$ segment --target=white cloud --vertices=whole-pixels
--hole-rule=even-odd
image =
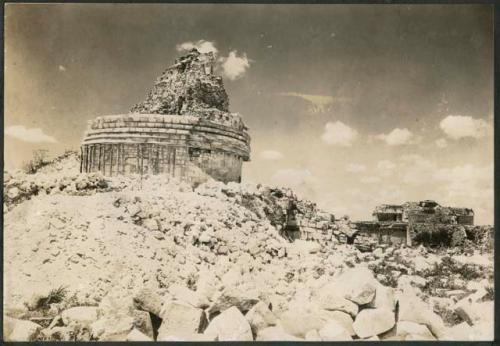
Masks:
[[[413,134],[407,129],[406,128],[402,129],[396,128],[387,134],[381,134],[376,136],[376,138],[385,141],[387,145],[393,146],[404,145],[409,144],[412,138],[413,138]]]
[[[391,161],[387,160],[382,160],[377,163],[377,168],[380,174],[384,176],[388,176],[392,174],[394,169],[395,167],[396,169],[396,164]]]
[[[381,181],[380,177],[376,176],[367,176],[369,177],[364,177],[359,180],[364,184],[375,184],[381,182]]]
[[[223,75],[231,80],[235,80],[242,77],[250,66],[250,61],[247,57],[245,52],[239,57],[236,50],[230,52],[228,57],[222,58],[220,59],[222,62]]]
[[[475,119],[470,116],[453,115],[449,115],[440,122],[440,127],[444,132],[444,133],[454,140],[467,137],[478,138],[484,137],[488,132],[489,126],[485,120],[479,119]]]
[[[279,160],[283,158],[284,157],[282,153],[278,151],[274,150],[265,150],[261,152],[260,153],[260,157],[265,160]]]
[[[440,138],[435,141],[436,146],[439,148],[446,148],[448,144],[448,143],[445,138]]]
[[[303,94],[294,92],[285,92],[278,95],[284,96],[288,96],[300,98],[310,103],[310,113],[322,113],[328,111],[335,100],[332,96],[320,95]]]
[[[187,51],[192,49],[195,48],[201,53],[206,53],[213,52],[215,55],[218,51],[214,42],[204,40],[200,40],[196,42],[194,42],[190,41],[179,44],[176,47],[177,51]]]
[[[346,166],[346,171],[352,173],[357,173],[362,172],[366,170],[366,166],[361,164],[351,163]]]
[[[443,168],[436,171],[433,177],[440,183],[440,198],[443,205],[447,205],[461,207],[469,207],[473,209],[475,213],[475,224],[491,224],[492,222],[494,195],[493,180],[494,182],[494,172],[493,165],[479,166],[475,166],[471,164],[465,164],[449,168]]]
[[[403,166],[400,173],[403,183],[408,184],[412,184],[416,185],[425,184],[431,180],[434,173],[437,168],[436,164],[435,164],[426,158],[420,155],[416,154],[408,154],[410,155],[405,155],[400,158]]]
[[[305,169],[296,169],[289,168],[285,169],[281,169],[277,171],[271,178],[273,182],[292,187],[301,185],[306,183],[307,180],[314,178],[312,174],[309,170]]]
[[[10,126],[5,129],[5,134],[10,137],[15,138],[22,141],[33,143],[56,143],[57,141],[55,138],[44,133],[42,129],[38,128],[27,128],[21,125],[17,125],[13,126]]]
[[[492,179],[493,177],[493,166],[477,167],[471,164],[464,164],[466,165],[457,166],[450,168],[446,168],[440,169],[436,171],[434,177],[439,180],[451,182],[455,184],[458,189],[460,189],[471,183],[478,181]]]
[[[325,131],[321,137],[324,142],[329,145],[335,145],[342,146],[346,147],[351,146],[358,136],[358,132],[354,129],[350,127],[339,121],[333,122],[335,123],[329,122],[325,125]]]
[[[58,67],[59,71],[65,72],[66,71],[66,67],[62,65],[59,65]]]

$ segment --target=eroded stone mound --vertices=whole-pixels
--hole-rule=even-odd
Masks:
[[[202,112],[211,108],[224,112],[229,112],[229,101],[228,96],[224,88],[222,78],[213,74],[214,71],[215,57],[213,53],[206,53],[202,54],[197,50],[193,48],[188,54],[177,59],[173,65],[166,69],[163,73],[156,81],[153,88],[147,96],[146,100],[134,106],[131,110],[133,112],[152,114],[181,114]]]

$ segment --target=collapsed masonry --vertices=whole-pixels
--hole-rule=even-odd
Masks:
[[[364,251],[370,251],[379,246],[401,245],[412,246],[422,244],[428,246],[454,246],[461,245],[467,239],[477,243],[487,243],[492,235],[492,226],[474,226],[474,213],[472,209],[464,208],[444,207],[433,201],[407,202],[401,205],[381,205],[376,207],[373,213],[374,221],[352,221],[346,216],[336,219],[334,215],[320,210],[314,203],[298,199],[290,192],[284,195],[281,191],[277,190],[271,193],[279,202],[280,207],[274,208],[275,212],[270,216],[271,223],[279,229],[282,235],[292,241],[296,239],[311,240],[327,243],[333,240],[340,243],[350,243]]]
[[[221,77],[214,75],[215,56],[211,53],[201,53],[194,48],[186,55],[176,60],[175,64],[166,69],[156,81],[146,100],[134,106],[129,114],[102,116],[90,121],[81,146],[81,172],[100,172],[108,176],[123,174],[168,174],[190,183],[198,184],[211,178],[224,182],[241,182],[242,163],[250,158],[250,139],[246,127],[238,113],[229,113],[229,101]]]
[[[409,246],[423,244],[432,246],[445,245],[453,246],[458,245],[466,239],[470,239],[480,232],[481,226],[474,226],[474,213],[472,209],[466,208],[442,207],[436,201],[426,200],[418,202],[407,202],[401,205],[381,205],[376,207],[373,213],[374,221],[359,221],[354,223],[357,233],[357,242],[366,244],[387,243],[405,244]]]

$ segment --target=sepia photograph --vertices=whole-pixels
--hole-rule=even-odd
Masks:
[[[49,3],[9,3],[4,5],[3,187],[3,341],[231,342],[240,341],[332,342],[494,341],[494,6],[490,4],[407,4]]]

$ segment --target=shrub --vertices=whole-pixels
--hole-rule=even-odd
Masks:
[[[63,301],[67,294],[67,288],[63,286],[59,287],[51,290],[47,296],[45,297],[40,297],[37,301],[34,307],[34,310],[45,310],[49,309],[51,304],[55,303],[59,303]]]
[[[29,161],[23,164],[23,170],[28,174],[32,174],[36,173],[39,169],[49,164],[50,162],[47,157],[47,150],[43,150],[39,149],[41,150],[35,150],[33,153],[33,158]]]

